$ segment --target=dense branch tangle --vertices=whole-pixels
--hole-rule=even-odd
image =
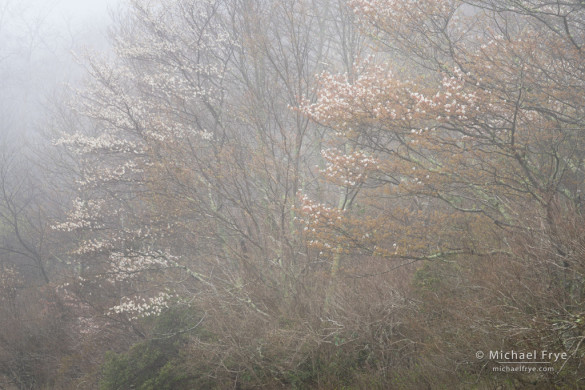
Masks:
[[[349,247],[369,247],[368,253],[390,257],[414,256],[423,258],[457,251],[484,253],[507,250],[498,236],[500,228],[552,232],[541,223],[550,224],[550,209],[555,202],[567,202],[573,208],[583,185],[582,145],[583,108],[575,103],[583,99],[583,55],[572,43],[575,38],[542,28],[529,18],[512,17],[504,12],[493,13],[452,1],[425,1],[414,4],[391,1],[353,1],[354,9],[369,26],[376,41],[384,44],[377,60],[373,58],[358,65],[358,76],[351,80],[346,76],[322,73],[317,103],[304,102],[301,109],[314,120],[331,128],[344,142],[374,158],[378,163],[360,191],[359,202],[367,207],[345,215],[343,224],[329,226],[341,242],[328,242],[327,247],[336,248],[349,237],[353,240]],[[408,72],[400,67],[401,62],[415,62]],[[363,163],[354,160],[354,169],[368,169]],[[342,172],[338,161],[330,171]],[[422,19],[416,23],[403,22],[415,17]],[[395,57],[393,62],[387,61],[387,53]],[[416,63],[422,75],[415,75]],[[339,178],[325,175],[338,183]]]
[[[67,220],[53,224],[55,229],[79,233],[80,247],[71,254],[91,288],[109,285],[109,297],[98,305],[109,316],[135,320],[142,315],[157,314],[160,309],[146,310],[144,302],[163,305],[161,297],[184,303],[206,290],[216,300],[242,305],[262,319],[280,297],[267,296],[256,303],[248,295],[256,289],[270,289],[294,282],[310,259],[292,218],[297,190],[313,173],[313,167],[319,160],[322,137],[314,123],[291,107],[298,105],[298,97],[311,95],[315,74],[322,70],[325,57],[341,69],[357,48],[360,40],[340,43],[335,33],[341,23],[349,40],[352,28],[332,8],[318,2],[298,1],[275,4],[264,1],[157,1],[132,1],[132,9],[115,35],[115,59],[105,60],[95,56],[88,57],[89,85],[78,93],[72,106],[89,122],[88,129],[65,132],[55,143],[66,147],[82,160],[78,194]]]
[[[77,266],[77,291],[107,326],[124,324],[138,337],[149,338],[142,317],[159,317],[172,306],[194,308],[199,312],[181,332],[195,332],[199,326],[216,331],[207,343],[194,337],[190,346],[211,355],[214,368],[240,380],[240,374],[267,366],[266,373],[293,371],[310,359],[298,351],[337,345],[341,335],[359,341],[359,355],[378,362],[384,371],[403,356],[400,344],[410,352],[424,344],[399,329],[406,319],[395,320],[395,307],[415,322],[428,314],[422,302],[404,298],[436,263],[450,270],[469,265],[464,260],[511,262],[510,270],[526,270],[517,264],[539,264],[534,281],[544,277],[548,284],[538,290],[542,299],[548,286],[563,292],[551,311],[566,311],[567,322],[578,317],[582,243],[579,233],[563,234],[563,217],[574,214],[579,222],[583,184],[584,73],[579,24],[580,10],[556,12],[524,2],[494,2],[351,0],[353,17],[342,4],[323,1],[206,0],[136,1],[117,32],[113,59],[88,58],[89,82],[71,104],[88,128],[66,132],[54,143],[64,146],[79,159],[78,194],[66,219],[53,224],[54,229],[76,234],[79,246],[68,255]],[[498,283],[494,289],[469,287],[466,291],[482,300],[491,292],[519,313],[530,310],[505,296]],[[360,312],[376,313],[379,306],[385,317],[364,324]],[[545,328],[552,332],[552,314],[546,312]],[[275,363],[263,354],[273,346]],[[359,33],[351,22],[354,16],[362,23]],[[560,285],[572,276],[570,289]]]

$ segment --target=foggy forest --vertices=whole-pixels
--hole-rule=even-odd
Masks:
[[[86,2],[0,0],[0,389],[169,389],[494,389],[585,389],[585,124],[585,2],[576,0],[131,0],[87,2],[83,16],[77,13]]]

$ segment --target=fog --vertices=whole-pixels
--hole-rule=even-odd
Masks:
[[[585,206],[585,8],[583,2],[536,0],[23,0],[0,0],[0,390],[64,389],[202,389],[452,389],[585,388]]]
[[[82,1],[64,0],[25,0],[21,1],[9,0],[1,0],[0,5],[0,92],[1,117],[0,130],[4,135],[30,136],[36,127],[54,98],[64,88],[66,83],[79,81],[82,70],[74,55],[82,53],[87,49],[102,50],[106,48],[106,37],[112,14],[119,6],[119,0],[86,0]]]

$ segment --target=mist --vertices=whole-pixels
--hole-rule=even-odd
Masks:
[[[145,390],[240,389],[574,389],[585,388],[585,208],[585,8],[582,2],[531,0],[238,0],[0,1],[0,389],[141,389]]]
[[[67,84],[80,82],[83,72],[82,67],[77,57],[87,50],[105,50],[107,46],[107,32],[113,12],[119,7],[118,1],[61,1],[27,0],[21,1],[3,0],[0,7],[0,102],[2,109],[1,134],[26,138],[34,133],[52,100],[61,93]]]

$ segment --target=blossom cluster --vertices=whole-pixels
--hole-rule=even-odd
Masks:
[[[97,136],[89,136],[78,133],[64,135],[52,142],[56,146],[62,145],[67,146],[69,150],[81,155],[102,151],[133,153],[137,153],[138,147],[134,142],[116,137],[109,133],[104,132]]]
[[[76,182],[79,186],[82,189],[86,187],[102,185],[108,182],[117,182],[127,180],[130,174],[139,174],[143,172],[143,169],[139,167],[136,161],[132,160],[127,160],[115,167],[99,166],[100,167],[92,166],[87,168],[83,173],[82,178],[78,179]]]
[[[121,303],[111,308],[108,312],[108,314],[127,314],[131,320],[137,320],[137,319],[160,314],[165,308],[168,308],[169,302],[172,296],[165,292],[161,292],[157,296],[148,298],[140,297],[135,299],[127,298],[123,298]]]
[[[323,122],[334,127],[342,132],[347,128],[348,124],[356,119],[360,114],[382,118],[396,119],[401,116],[400,104],[395,104],[389,100],[397,97],[393,92],[404,88],[405,83],[394,78],[392,72],[379,65],[371,65],[368,58],[360,65],[358,71],[359,75],[354,80],[350,80],[347,74],[337,75],[324,72],[319,76],[319,87],[317,100],[314,104],[307,101],[301,102],[301,111],[308,115],[318,122]]]
[[[295,219],[304,226],[303,230],[306,232],[317,232],[317,228],[323,225],[331,226],[343,220],[344,211],[337,208],[332,208],[320,203],[316,203],[300,190],[297,195],[300,201],[300,205],[297,211],[300,216]]]
[[[437,116],[435,119],[438,121],[455,119],[461,121],[468,120],[469,116],[480,110],[478,90],[475,85],[470,85],[466,80],[471,74],[465,74],[458,68],[454,68],[451,75],[445,75],[442,80],[439,90],[432,98],[430,103],[421,103],[432,109]]]
[[[111,265],[110,272],[112,276],[112,281],[123,281],[135,277],[144,271],[151,270],[157,270],[166,268],[175,263],[176,257],[166,253],[155,251],[149,251],[145,253],[139,253],[131,254],[113,251],[108,258]]]
[[[341,185],[349,187],[354,187],[362,183],[366,180],[368,172],[377,170],[379,167],[377,160],[362,151],[355,151],[349,154],[342,154],[338,149],[329,148],[321,151],[321,155],[326,160],[327,164],[325,169],[321,171],[326,177]]]
[[[79,198],[75,198],[72,203],[72,208],[68,211],[67,220],[60,223],[54,224],[50,227],[55,230],[70,231],[87,228],[98,228],[102,226],[98,221],[99,221],[102,215],[102,210],[105,204],[104,199],[92,199],[85,201]]]

